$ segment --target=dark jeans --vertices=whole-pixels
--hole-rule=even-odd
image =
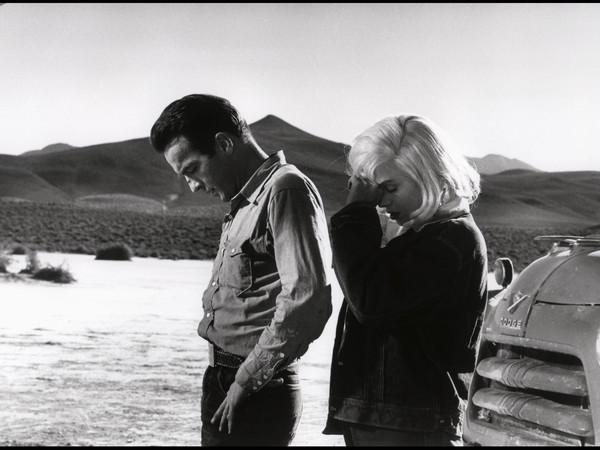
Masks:
[[[449,432],[443,430],[428,432],[396,430],[343,422],[343,434],[346,446],[463,446],[461,437]]]
[[[267,385],[256,393],[251,394],[249,398],[241,404],[235,420],[235,427],[231,434],[219,431],[219,423],[211,424],[210,420],[224,399],[230,386],[234,381],[237,370],[219,366],[208,366],[205,372],[202,389],[201,416],[202,420],[201,442],[202,446],[288,446],[293,440],[302,411],[302,403],[298,370],[298,362],[276,374],[273,378],[284,378],[284,384],[274,387]]]

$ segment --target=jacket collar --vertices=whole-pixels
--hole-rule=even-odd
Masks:
[[[466,198],[458,198],[441,206],[436,212],[428,221],[421,225],[421,229],[429,225],[436,223],[447,221],[466,215],[470,213],[470,206]],[[413,228],[412,226],[403,226],[396,232],[395,236],[398,236]]]

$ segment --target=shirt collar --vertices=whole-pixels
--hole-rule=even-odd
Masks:
[[[231,201],[231,210],[232,212],[237,209],[245,199],[248,203],[254,203],[262,188],[274,171],[286,162],[285,156],[282,150],[279,150],[268,157],[254,173],[242,188],[239,193],[234,196]]]

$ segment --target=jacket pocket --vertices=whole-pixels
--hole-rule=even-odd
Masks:
[[[236,295],[241,296],[252,287],[252,261],[249,255],[242,250],[242,244],[238,245],[233,245],[227,248],[223,260],[223,266],[220,275],[221,284],[234,290]]]

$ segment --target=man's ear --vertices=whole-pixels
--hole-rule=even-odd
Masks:
[[[218,132],[215,136],[215,140],[217,144],[219,150],[223,151],[226,154],[231,154],[233,151],[234,144],[232,139],[227,133],[223,132]]]

